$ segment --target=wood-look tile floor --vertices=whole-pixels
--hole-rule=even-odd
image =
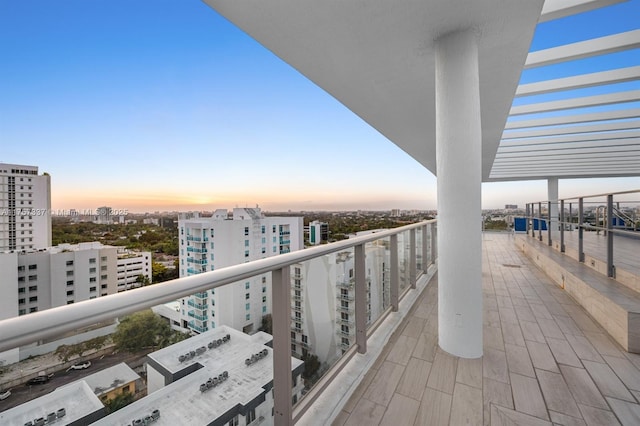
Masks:
[[[449,355],[437,346],[437,276],[427,287],[363,381],[342,410],[334,425],[541,425],[640,425],[640,355],[626,353],[561,289],[554,285],[516,249],[511,235],[486,233],[483,237],[484,352],[482,359],[464,359]]]

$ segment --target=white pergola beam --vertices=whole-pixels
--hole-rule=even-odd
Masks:
[[[631,145],[639,143],[640,139],[640,132],[627,132],[631,134],[629,136],[615,135],[619,137],[597,138],[593,138],[590,140],[576,138],[563,141],[548,141],[544,139],[538,140],[516,141],[509,144],[502,144],[497,153],[517,151],[521,147],[531,147],[538,150],[547,149],[559,149],[572,148],[578,146],[582,147],[593,146],[603,146],[607,147],[616,146]]]
[[[626,32],[612,35],[542,50],[533,52],[530,52],[525,63],[524,69],[550,65],[594,56],[607,54],[640,47],[640,30],[634,30]]]
[[[581,97],[563,100],[554,101],[516,106],[511,108],[510,116],[547,112],[595,106],[599,106],[636,101],[640,100],[640,90],[634,90],[632,91],[618,92],[609,94]]]
[[[562,168],[554,169],[548,172],[534,172],[526,173],[522,172],[510,173],[496,175],[492,174],[485,182],[504,182],[523,181],[547,179],[549,177],[557,177],[565,179],[601,178],[638,177],[638,165],[631,168],[621,170],[617,168],[613,168],[604,170],[593,170],[591,173],[585,174],[584,169],[577,172],[573,171],[563,170]]]
[[[546,0],[542,10],[539,22],[544,22],[584,12],[622,2],[627,0]]]
[[[505,129],[518,129],[561,125],[600,121],[634,118],[640,118],[640,109],[634,109],[607,111],[585,114],[567,116],[547,117],[538,119],[526,120],[515,120],[507,122]]]
[[[640,128],[640,120],[627,121],[610,122],[598,124],[578,126],[547,128],[536,130],[516,131],[504,132],[503,137],[501,142],[501,146],[510,141],[530,138],[576,134],[585,139],[589,139],[588,133],[606,132],[627,130]]]
[[[535,95],[575,89],[586,88],[601,85],[612,84],[630,81],[640,78],[640,66],[624,68],[563,78],[532,83],[520,85],[516,91],[516,97]]]
[[[547,158],[571,157],[566,160],[576,159],[580,157],[587,157],[597,155],[601,158],[613,157],[616,158],[628,158],[628,155],[640,154],[640,145],[636,149],[622,148],[608,148],[603,146],[595,148],[586,148],[566,149],[553,151],[547,150],[532,150],[526,154],[526,161],[531,161],[537,158]],[[498,153],[494,162],[494,166],[503,162],[507,162],[516,159],[521,158],[523,153],[514,153],[509,152],[505,153]]]

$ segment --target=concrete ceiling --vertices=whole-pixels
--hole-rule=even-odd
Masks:
[[[640,91],[636,91],[511,107],[514,96],[526,96],[639,79],[639,67],[517,86],[523,68],[538,67],[640,46],[640,31],[633,32],[527,54],[537,23],[616,3],[621,0],[359,0],[203,0],[210,6],[331,95],[436,175],[434,42],[445,34],[471,28],[478,34],[480,91],[482,118],[482,181],[533,179],[552,177],[628,176],[640,175],[640,142],[638,110],[621,111],[619,115],[603,114],[569,115],[562,118],[535,119],[535,114],[598,105],[621,104],[640,99]]]

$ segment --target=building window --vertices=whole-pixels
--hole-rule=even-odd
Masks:
[[[97,281],[96,277],[90,277],[89,280],[89,282],[95,282]]]
[[[94,286],[95,287],[90,287],[90,292],[95,292],[96,291],[96,287]]]
[[[107,287],[107,285],[106,284],[102,284],[101,287],[101,289],[106,289]]]
[[[94,267],[90,268],[89,273],[96,273],[96,269],[97,268]]]
[[[249,247],[249,240],[245,240],[244,243],[245,247]]]
[[[249,409],[246,416],[246,423],[247,425],[254,421],[255,421],[256,418],[255,409]]]
[[[73,260],[67,260],[66,262],[66,266],[73,266],[74,262]]]
[[[249,321],[250,319],[250,314],[246,314],[246,321]]]
[[[66,271],[66,275],[68,276],[72,276],[74,275],[74,271],[72,270],[68,271]]]
[[[247,291],[250,287],[250,282],[246,282],[245,285],[245,289],[247,289]]]
[[[73,290],[69,290],[66,292],[67,296],[72,296],[74,295],[74,291]]]
[[[26,309],[20,309],[19,311],[19,315],[25,315],[26,313]]]
[[[24,304],[25,302],[25,298],[20,298],[18,302],[20,303],[18,304]]]
[[[90,264],[95,264],[96,262],[96,258],[90,258],[89,261]]]
[[[262,313],[266,313],[267,312],[267,308],[268,307],[264,306],[262,308]]]
[[[28,279],[30,280],[28,281],[36,281],[37,279],[37,275],[29,275]]]
[[[247,236],[249,235],[249,227],[245,227],[244,230],[244,235]]]
[[[18,265],[18,272],[22,272],[25,271],[25,267],[24,265],[20,265],[19,267]]]
[[[25,282],[25,277],[23,276],[19,277],[18,278],[18,282]]]
[[[228,424],[228,426],[239,426],[239,418],[237,414],[236,416],[231,419]]]
[[[266,293],[266,287],[262,287],[262,293]]]
[[[248,300],[250,297],[250,293],[246,293],[245,295],[245,299]]]
[[[108,279],[108,275],[101,275],[101,280],[106,280]]]
[[[106,256],[102,256],[101,259],[102,262],[106,262],[107,261],[107,257]]]
[[[250,310],[250,303],[246,303],[245,308],[246,310]]]
[[[263,247],[261,249],[261,254],[266,254],[266,249],[267,248]]]
[[[245,250],[244,257],[247,258],[249,257],[249,250]]]
[[[32,313],[37,312],[38,310],[38,308],[37,307],[34,307],[30,308],[29,312]]]
[[[20,287],[18,290],[19,293],[25,293],[26,289],[24,287]]]
[[[29,286],[29,290],[30,292],[33,291],[37,291],[37,286]]]
[[[276,225],[273,225],[272,228],[272,232],[275,233],[276,233]]]
[[[33,297],[29,297],[29,302],[37,302],[38,299],[37,296],[31,296]]]
[[[105,271],[107,270],[107,266],[106,265],[102,265],[101,267],[101,271]]]

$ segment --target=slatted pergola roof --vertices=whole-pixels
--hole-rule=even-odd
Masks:
[[[524,70],[576,61],[622,51],[637,51],[637,65],[628,67],[588,73],[581,72],[571,76],[522,84],[516,89],[516,98],[554,93],[561,96],[573,90],[600,86],[604,88],[618,83],[633,82],[631,90],[621,91],[614,90],[607,93],[588,96],[564,96],[560,99],[541,102],[529,102],[512,106],[488,180],[495,181],[550,178],[623,177],[640,175],[640,108],[634,103],[640,99],[640,29],[633,30],[529,53]],[[598,112],[583,112],[585,108],[607,107]]]

